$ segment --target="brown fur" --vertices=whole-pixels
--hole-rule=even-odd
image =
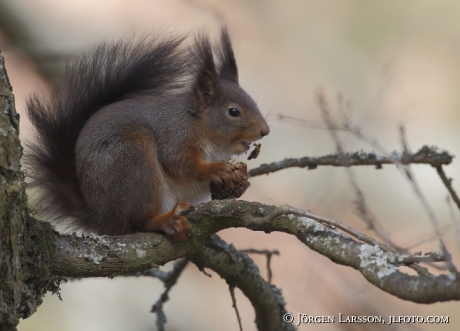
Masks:
[[[188,208],[209,182],[230,188],[233,184],[233,173],[230,165],[221,162],[231,155],[246,152],[250,143],[268,134],[269,129],[254,101],[238,84],[238,73],[229,37],[224,28],[215,61],[211,45],[206,35],[199,35],[189,50],[183,46],[184,37],[163,36],[153,40],[142,39],[138,44],[122,41],[112,45],[107,44],[84,56],[68,67],[61,84],[54,87],[51,101],[45,102],[35,96],[28,103],[28,114],[37,130],[38,142],[29,146],[27,157],[32,179],[31,186],[41,189],[41,202],[45,212],[55,220],[64,222],[72,228],[82,228],[101,234],[124,234],[136,231],[162,231],[176,240],[184,240],[190,228],[185,217],[180,215],[181,210]]]

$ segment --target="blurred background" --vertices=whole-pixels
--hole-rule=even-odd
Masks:
[[[164,28],[189,32],[204,29],[216,37],[221,25],[227,25],[231,34],[240,72],[240,83],[256,101],[269,122],[271,133],[264,139],[260,156],[247,164],[249,168],[288,157],[319,156],[334,152],[335,146],[327,130],[308,128],[278,120],[278,113],[321,123],[321,115],[315,100],[318,87],[324,88],[333,115],[339,118],[337,99],[339,93],[352,102],[353,121],[390,151],[401,150],[398,126],[404,123],[410,147],[415,151],[425,144],[439,146],[455,155],[460,154],[460,92],[460,2],[455,0],[433,1],[426,0],[386,1],[348,0],[341,1],[225,0],[0,0],[0,44],[21,117],[22,142],[33,139],[31,128],[24,114],[25,100],[33,92],[47,93],[47,83],[67,58],[105,40]],[[451,316],[449,325],[409,324],[386,326],[347,324],[300,325],[300,330],[438,330],[459,330],[458,303],[416,304],[397,299],[368,284],[360,274],[350,268],[339,266],[302,245],[294,237],[278,233],[266,234],[231,228],[218,234],[240,249],[278,249],[282,255],[272,258],[273,283],[283,290],[289,312],[313,315],[383,315]],[[114,279],[88,279],[62,284],[62,301],[48,293],[36,314],[19,324],[20,331],[88,331],[155,330],[155,315],[148,311],[164,289],[160,281],[148,278],[118,278]],[[343,168],[321,167],[315,170],[291,169],[252,179],[252,186],[242,198],[275,205],[288,204],[337,219],[365,232],[367,226],[355,215],[354,194]],[[353,169],[370,208],[398,244],[405,247],[434,235],[427,216],[406,180],[394,166],[384,166],[382,170],[367,167]],[[215,274],[210,279],[190,264],[171,293],[165,308],[168,319],[167,330],[239,330],[226,283]],[[453,224],[446,199],[447,193],[433,168],[424,164],[412,168],[441,225]],[[245,331],[255,330],[253,310],[248,300],[237,291],[238,304]],[[345,150],[372,151],[372,147],[345,133],[340,133]],[[445,238],[456,263],[460,267],[459,250],[452,225],[446,230]],[[444,170],[454,179],[454,187],[459,190],[460,173],[459,162],[455,161]],[[439,249],[437,242],[430,241],[411,250],[426,252]],[[252,256],[266,277],[265,260],[263,256]]]

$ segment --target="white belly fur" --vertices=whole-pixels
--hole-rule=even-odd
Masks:
[[[210,187],[210,183],[208,182],[195,183],[186,185],[179,185],[168,180],[164,174],[164,193],[161,214],[171,210],[177,202],[190,202],[193,206],[211,200]],[[221,148],[209,142],[205,142],[203,148],[203,159],[208,162],[220,162],[229,159],[232,155],[227,151],[225,151]]]
[[[162,208],[161,213],[167,212],[171,210],[177,202],[189,202],[193,205],[199,204],[203,202],[211,201],[210,186],[209,182],[205,182],[186,185],[178,185],[166,180],[165,187],[166,188],[164,191]]]

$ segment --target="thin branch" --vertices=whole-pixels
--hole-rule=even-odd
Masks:
[[[460,221],[456,215],[452,207],[452,205],[449,197],[447,197],[447,201],[449,209],[451,215],[452,221],[455,231],[457,244],[460,249]]]
[[[348,165],[348,159],[345,155],[344,149],[337,133],[334,129],[335,126],[331,117],[327,103],[323,92],[319,91],[317,95],[317,101],[322,113],[323,119],[329,129],[329,131],[336,145],[336,149],[338,154],[341,158],[342,163],[346,170],[350,184],[355,193],[356,199],[356,208],[358,215],[367,225],[369,229],[373,231],[388,245],[397,251],[401,251],[402,248],[392,241],[388,233],[372,212],[370,210],[368,206],[364,195],[360,188],[355,174],[352,169]],[[347,118],[351,118],[351,109],[347,106],[343,108],[343,98],[339,94],[339,104],[340,112],[345,120]]]
[[[448,252],[443,240],[439,224],[426,199],[422,193],[415,179],[410,166],[411,162],[409,161],[412,155],[409,149],[405,135],[404,127],[400,125],[400,136],[403,149],[403,153],[399,159],[393,159],[394,162],[405,176],[405,177],[409,182],[419,200],[421,201],[422,205],[427,212],[431,223],[434,230],[439,239],[440,246],[446,257],[450,258],[446,262],[449,270],[453,273],[457,272],[456,267],[452,264],[450,253]],[[378,151],[384,155],[391,158],[393,154],[390,155],[381,144],[377,140],[366,133],[351,121],[351,118],[346,113],[343,117],[343,126],[346,128],[358,138],[366,142]],[[437,149],[424,146],[419,152],[429,155],[433,155],[433,152],[437,153]],[[453,156],[446,152],[442,153],[453,158]],[[430,164],[434,167],[440,166],[441,164],[436,165]]]
[[[239,330],[242,331],[243,331],[242,322],[241,324],[241,319],[237,305],[236,301],[235,290],[235,284],[230,284],[229,282],[229,290],[232,300],[232,306],[234,309],[235,310],[239,326]]]
[[[447,257],[451,257],[440,235],[440,227],[426,199],[423,195],[415,179],[410,167],[411,162],[409,161],[412,155],[408,147],[403,127],[401,125],[400,130],[401,140],[403,148],[403,154],[397,159],[395,158],[392,160],[398,167],[405,176],[408,181],[427,212],[431,223],[439,239],[441,249]],[[393,154],[388,153],[382,145],[377,140],[366,133],[359,127],[352,122],[350,117],[344,115],[343,120],[343,126],[346,128],[358,138],[366,142],[379,152],[388,157],[392,158]],[[437,148],[424,146],[418,153],[421,152],[424,154],[433,156],[434,154],[436,159],[438,155]],[[450,260],[446,262],[450,272],[457,273],[456,268]],[[445,151],[441,153],[452,158],[454,157]],[[431,163],[432,167],[436,167],[440,165],[435,165]],[[439,265],[435,267],[440,269]]]
[[[216,235],[212,235],[206,242],[206,247],[197,253],[190,255],[189,259],[200,268],[209,268],[216,272],[230,284],[239,288],[250,301],[255,310],[256,316],[256,324],[259,331],[291,331],[296,330],[296,327],[283,321],[282,316],[287,313],[285,306],[286,304],[279,289],[265,281],[260,275],[257,265],[245,254],[239,251],[232,246],[226,243]],[[225,214],[230,210],[225,207]]]
[[[457,194],[453,188],[452,185],[452,179],[448,178],[447,177],[442,167],[442,165],[439,165],[435,167],[439,176],[449,192],[452,198],[452,199],[456,204],[459,210],[460,210],[460,200]]]
[[[433,213],[421,191],[415,179],[410,167],[411,162],[410,161],[412,155],[408,147],[404,132],[404,128],[400,126],[400,132],[403,150],[402,155],[398,158],[393,158],[393,154],[388,153],[383,146],[379,143],[377,139],[372,137],[363,131],[361,128],[354,124],[349,115],[351,111],[349,108],[348,113],[343,116],[343,126],[346,128],[358,138],[368,143],[375,149],[384,155],[390,158],[398,168],[405,176],[408,181],[427,212],[431,223],[438,237],[440,236],[439,225]],[[424,146],[418,153],[424,154],[437,157],[437,148]],[[440,245],[442,250],[447,257],[451,257],[441,237],[440,239]],[[456,273],[456,269],[451,260],[446,262],[448,267],[451,272]],[[444,151],[442,154],[453,158],[453,156]],[[430,164],[434,167],[440,166],[441,164],[436,165]],[[442,269],[440,266],[434,266],[435,268]],[[402,247],[400,251],[405,251]]]
[[[407,265],[415,263],[428,262],[444,262],[449,258],[442,252],[429,252],[424,255],[426,256],[408,255],[406,256],[402,255],[397,259],[396,265]]]
[[[169,298],[168,294],[171,289],[176,283],[179,277],[182,273],[188,263],[187,259],[183,258],[175,263],[172,270],[166,273],[156,269],[151,270],[152,272],[147,271],[149,276],[150,275],[162,280],[166,288],[165,290],[157,301],[152,307],[151,312],[156,313],[157,317],[156,324],[158,331],[164,331],[167,320],[166,316],[163,310],[163,304],[170,299]],[[146,275],[145,271],[143,274]]]
[[[427,164],[435,167],[438,165],[447,165],[451,163],[453,159],[452,155],[445,151],[441,151],[435,147],[423,146],[420,150],[413,154],[405,155],[403,160],[402,153],[394,152],[388,155],[377,154],[373,152],[369,153],[361,152],[350,152],[340,155],[336,153],[323,156],[315,157],[289,158],[267,164],[262,164],[261,166],[254,168],[249,171],[250,176],[253,177],[267,174],[293,167],[304,168],[311,170],[315,169],[319,166],[326,166],[343,167],[342,157],[347,159],[347,167],[356,166],[374,166],[378,169],[387,164],[402,164],[405,162],[409,164]]]
[[[411,156],[405,135],[404,127],[400,126],[400,133],[403,150],[400,160],[396,159],[385,150],[376,139],[363,132],[359,127],[355,125],[351,119],[351,106],[347,106],[347,111],[342,110],[342,126],[347,129],[357,137],[362,140],[368,143],[385,156],[391,158],[393,163],[396,164],[408,180],[412,187],[416,195],[422,203],[422,205],[427,212],[431,223],[439,239],[439,243],[442,250],[446,257],[451,257],[442,238],[439,224],[426,199],[422,193],[417,183],[411,170],[409,161]],[[322,111],[323,117],[326,123],[331,129],[331,133],[340,150],[340,143],[336,132],[332,129],[336,125],[332,122],[325,99],[324,94],[321,90],[318,94],[318,103]],[[447,262],[447,266],[451,272],[456,273],[457,271],[450,258]],[[430,153],[431,151],[428,147],[424,147],[425,152]],[[382,238],[386,238],[381,232],[377,232]],[[435,168],[441,165],[436,166],[432,164]],[[399,250],[403,250],[400,246]]]
[[[283,121],[297,125],[301,125],[302,126],[310,129],[329,130],[329,127],[325,125],[322,123],[318,123],[309,121],[292,116],[279,113],[281,114],[277,114],[280,121]],[[340,126],[334,126],[334,130],[341,131],[346,131],[346,129]]]
[[[446,261],[449,269],[452,273],[457,273],[457,270],[450,257],[450,255],[444,242],[440,224],[435,215],[426,198],[422,192],[417,182],[410,166],[411,165],[406,165],[403,169],[405,175],[412,187],[416,196],[417,196],[428,215],[431,224],[437,236],[440,247],[445,256],[449,257],[449,261]],[[402,124],[400,127],[400,133],[401,141],[405,155],[410,153],[405,133],[405,129]]]
[[[271,259],[273,255],[280,255],[279,251],[277,250],[269,251],[271,250],[264,250],[248,249],[244,249],[239,251],[247,254],[262,254],[266,256],[267,279],[268,283],[272,284],[271,283],[272,278],[271,263]]]
[[[428,234],[422,235],[417,239],[414,240],[413,243],[409,244],[405,247],[404,246],[404,250],[409,251],[409,250],[421,245],[422,244],[432,242],[436,240],[437,240],[437,235],[431,232]],[[441,232],[444,233],[449,229],[450,229],[452,225],[448,224],[449,225],[446,225],[441,228]]]

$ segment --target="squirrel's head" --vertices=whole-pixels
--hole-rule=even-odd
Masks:
[[[212,49],[209,40],[206,35],[201,35],[196,39],[194,52],[195,56],[195,80],[193,91],[196,101],[195,106],[188,111],[197,118],[205,128],[212,128],[208,138],[211,144],[218,146],[229,155],[240,154],[249,150],[251,143],[262,138],[270,132],[268,125],[260,112],[256,103],[239,85],[238,78],[238,71],[231,43],[226,29],[222,29],[220,46],[217,51],[217,65],[214,61]]]

